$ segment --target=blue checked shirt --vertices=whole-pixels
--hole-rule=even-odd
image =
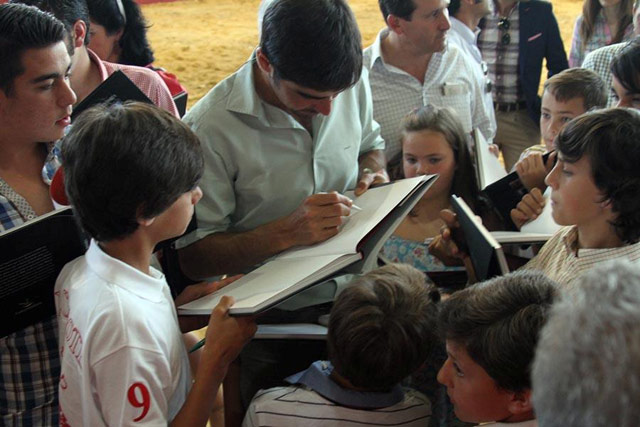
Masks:
[[[0,339],[0,426],[49,426],[58,425],[58,400],[57,393],[60,365],[58,346],[58,331],[55,315],[47,320],[28,327]],[[0,177],[0,232],[10,229],[36,217],[35,212],[25,199],[14,191],[4,180]],[[42,172],[43,181],[49,185],[53,176],[59,165],[59,148],[53,144],[48,144],[49,153]]]

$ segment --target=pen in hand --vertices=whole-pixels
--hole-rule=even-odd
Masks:
[[[197,343],[189,350],[189,353],[192,353],[196,351],[205,345],[205,339],[203,338]]]

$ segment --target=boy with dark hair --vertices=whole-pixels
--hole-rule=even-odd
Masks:
[[[87,48],[90,30],[90,21],[86,0],[11,0],[11,2],[29,4],[51,13],[64,23],[67,32],[69,51],[72,58],[72,73],[70,79],[71,85],[78,98],[78,102],[82,101],[113,73],[120,70],[156,105],[178,116],[178,112],[167,86],[155,72],[147,68],[128,65],[116,64],[101,60],[96,54]]]
[[[530,373],[539,333],[547,317],[557,286],[554,282],[539,272],[516,272],[478,284],[455,293],[441,304],[439,316],[439,328],[445,339],[448,357],[438,374],[438,381],[445,385],[457,417],[462,421],[478,423],[497,422],[491,426],[505,425],[526,427],[535,425],[531,394],[531,384]]]
[[[51,158],[52,142],[62,137],[65,127],[69,124],[72,105],[76,98],[69,85],[70,60],[65,43],[65,30],[63,24],[52,16],[33,7],[2,4],[0,8],[0,112],[0,233],[22,224],[54,209],[49,193],[49,185],[54,171],[46,166]],[[0,338],[0,384],[0,425],[56,425],[58,421],[57,389],[60,365],[57,344],[57,323],[52,317]]]
[[[640,264],[640,170],[638,166],[640,162],[640,112],[632,109],[614,108],[585,113],[565,126],[556,139],[558,157],[557,162],[544,181],[552,188],[550,197],[553,219],[558,224],[564,226],[551,237],[536,256],[522,268],[541,270],[566,289],[580,285],[580,276],[598,264],[610,259],[626,259],[636,265]],[[456,227],[455,215],[444,210],[441,216],[447,225],[430,246],[430,250],[446,258],[451,256],[462,258],[466,257],[452,240],[450,227]]]
[[[202,174],[203,160],[198,139],[187,126],[168,113],[150,105],[138,103],[95,107],[82,114],[62,144],[63,165],[66,175],[65,186],[80,223],[92,239],[87,254],[66,265],[57,280],[55,293],[60,332],[59,344],[62,357],[60,385],[61,425],[122,425],[139,422],[178,425],[205,425],[214,403],[216,394],[230,364],[256,330],[252,319],[228,317],[228,309],[233,303],[232,298],[224,298],[212,312],[207,333],[207,341],[192,385],[188,359],[171,295],[163,275],[149,265],[156,243],[181,235],[192,218],[194,206],[203,194],[197,184]],[[182,293],[175,303],[180,304],[192,298]]]
[[[430,416],[430,403],[426,397],[415,391],[401,388],[399,383],[421,365],[435,348],[437,341],[435,324],[439,294],[425,284],[425,275],[407,264],[390,264],[365,275],[345,289],[337,298],[331,311],[327,340],[330,361],[316,361],[306,370],[286,379],[292,386],[274,388],[258,392],[251,404],[244,420],[244,426],[271,425],[285,426],[304,425],[338,426],[348,423],[406,426],[427,426]]]

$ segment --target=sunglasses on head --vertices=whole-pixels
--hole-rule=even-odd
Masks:
[[[507,45],[511,42],[511,38],[510,34],[506,31],[508,31],[510,27],[510,21],[505,17],[499,19],[498,26],[499,31],[504,31],[506,32],[502,34],[501,39],[501,44],[503,45]]]

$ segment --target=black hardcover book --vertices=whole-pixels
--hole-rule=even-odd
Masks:
[[[57,276],[66,263],[86,253],[86,241],[77,224],[70,207],[47,214],[0,234],[0,338],[43,320],[55,314],[54,287]]]
[[[72,121],[76,119],[83,111],[95,105],[108,101],[138,101],[152,104],[152,102],[122,71],[118,70],[101,83],[98,87],[73,109],[72,116]]]
[[[511,210],[515,208],[522,198],[528,191],[515,171],[508,174],[503,178],[487,186],[481,193],[482,197],[488,202],[500,218],[504,225],[511,231],[518,231],[510,216]],[[543,162],[546,163],[550,153],[543,155]]]

